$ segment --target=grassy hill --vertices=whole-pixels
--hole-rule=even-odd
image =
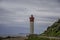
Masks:
[[[45,32],[40,35],[49,36],[53,36],[60,37],[60,18],[58,21],[54,23],[50,26],[49,26]]]
[[[48,36],[51,37],[60,37],[60,18],[58,21],[54,23],[50,26],[48,27],[46,31],[39,35],[33,34],[34,35],[30,35],[29,34],[28,39],[25,40],[58,40],[54,38],[55,39],[51,38],[53,39],[47,38]],[[40,36],[42,37],[39,37]],[[45,36],[45,37],[44,38],[44,36]],[[60,39],[59,38],[59,40],[60,40]]]

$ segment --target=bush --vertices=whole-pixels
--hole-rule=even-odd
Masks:
[[[43,37],[39,38],[39,40],[51,40],[48,38],[41,38]]]
[[[9,36],[5,37],[8,38],[12,38]]]
[[[0,37],[0,40],[2,40],[2,37]]]
[[[38,37],[38,35],[34,34],[32,34],[27,37],[29,38],[25,40],[50,40],[48,38]]]

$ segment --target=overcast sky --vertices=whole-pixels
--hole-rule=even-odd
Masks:
[[[30,28],[29,19],[30,15],[33,14],[35,18],[35,26],[34,24],[35,29],[35,33],[40,33],[44,32],[47,28],[49,26],[57,20],[60,16],[60,0],[0,0],[0,34],[12,34],[16,33],[14,34],[23,33],[29,33],[29,29],[30,31],[29,26]]]

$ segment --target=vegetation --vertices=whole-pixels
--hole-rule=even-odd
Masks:
[[[40,34],[46,36],[51,36],[60,37],[60,19],[56,22],[52,24],[54,25],[51,25],[51,26],[47,28],[47,29],[44,33]]]
[[[0,40],[2,40],[2,37],[0,37]]]
[[[38,37],[38,35],[36,34],[32,34],[27,37],[29,38],[25,40],[50,40],[47,38]]]
[[[9,36],[5,37],[8,38],[12,38]]]
[[[55,37],[60,37],[60,18],[58,21],[54,23],[50,26],[49,26],[45,32],[39,35],[33,34],[32,34],[27,37],[29,38],[25,40],[58,40],[56,39],[51,39],[44,37],[38,37],[41,36],[45,36],[50,37],[48,36],[52,37],[50,36]]]

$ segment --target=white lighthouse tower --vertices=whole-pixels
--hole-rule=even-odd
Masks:
[[[30,18],[29,17],[30,21],[30,34],[34,34],[34,18],[32,14]]]

